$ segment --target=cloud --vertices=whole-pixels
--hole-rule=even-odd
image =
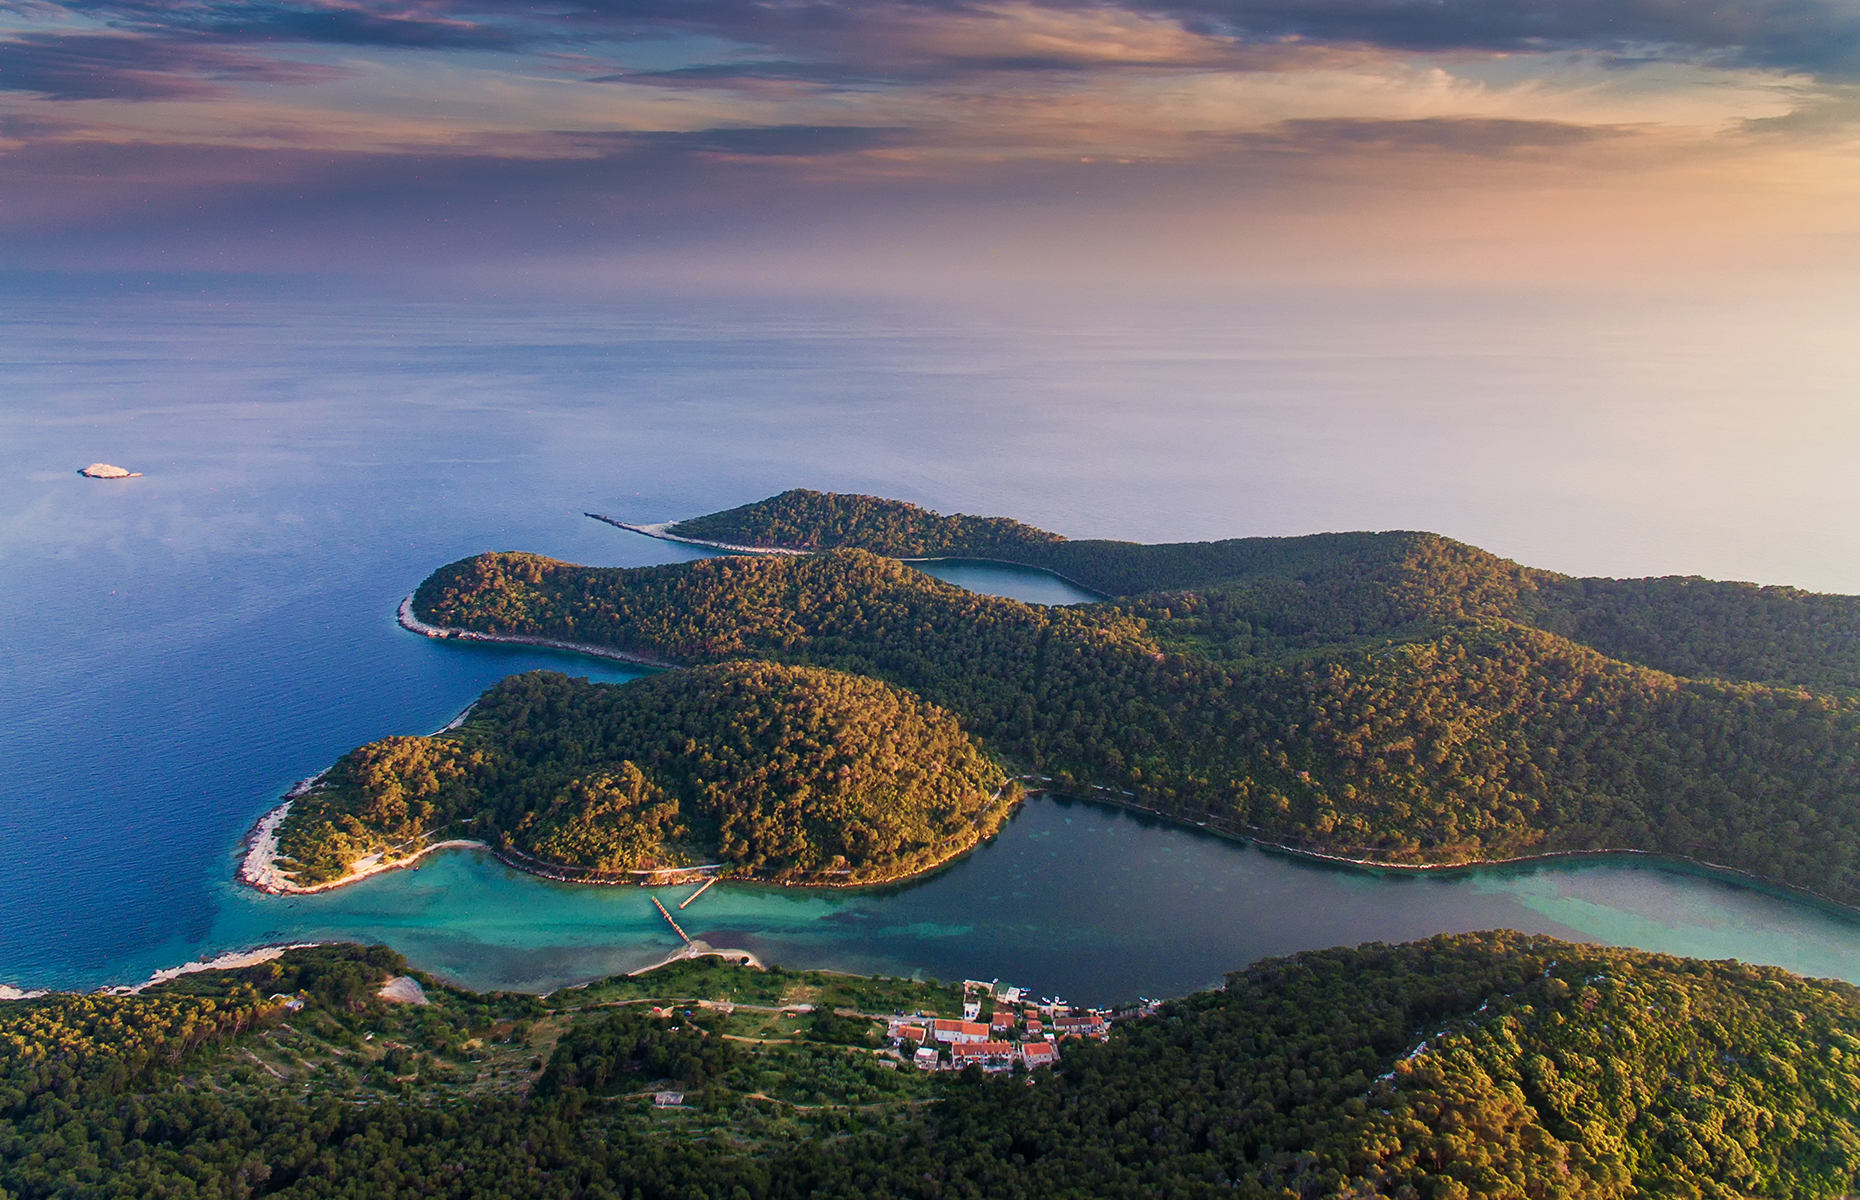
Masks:
[[[1365,152],[1429,152],[1486,157],[1508,156],[1521,152],[1563,149],[1626,136],[1629,131],[1619,127],[1583,125],[1559,121],[1475,118],[1428,118],[1393,120],[1361,118],[1289,119],[1271,130],[1245,135],[1239,140],[1253,150],[1281,149],[1303,153]]]
[[[959,240],[997,209],[1028,216],[999,246],[1039,234],[1062,206],[1080,209],[1078,245],[1098,246],[1097,204],[1115,243],[1210,212],[1241,226],[1270,210],[1289,228],[1330,205],[1339,228],[1377,219],[1392,194],[1480,199],[1542,193],[1639,196],[1665,177],[1670,195],[1724,195],[1718,174],[1764,176],[1789,153],[1817,154],[1860,109],[1823,103],[1842,87],[1748,64],[1814,52],[1835,63],[1852,48],[1840,12],[1820,0],[1760,0],[1736,10],[1712,0],[1493,0],[1048,0],[560,0],[66,0],[36,0],[23,31],[0,45],[0,141],[17,194],[0,213],[15,264],[161,255],[293,263],[445,260],[532,252],[574,260],[584,247],[655,241],[708,253],[720,237],[822,226],[833,245],[865,210],[901,214],[869,242]],[[1825,153],[1787,168],[1829,194],[1859,173]],[[1614,71],[1607,56],[1651,53],[1683,60]],[[946,222],[934,237],[912,225],[917,213]]]
[[[1860,128],[1860,84],[1824,86],[1815,94],[1806,96],[1787,113],[1775,116],[1746,119],[1740,124],[1746,132],[1762,136],[1800,139],[1811,143],[1822,142],[1842,146],[1852,146],[1856,128]]]
[[[878,19],[858,28],[846,48],[868,61],[920,68],[932,64],[1015,71],[1117,67],[1200,67],[1228,65],[1236,50],[1233,39],[1189,30],[1175,19],[1111,5],[1088,6],[1039,4],[1015,1],[936,10],[904,5],[877,8]]]
[[[859,126],[761,126],[741,128],[723,128],[686,132],[621,135],[620,140],[631,145],[676,154],[696,154],[747,157],[819,157],[893,146],[909,141],[915,135],[908,129]]]
[[[213,255],[301,262],[322,258],[352,263],[413,257],[481,256],[506,247],[574,246],[626,234],[752,226],[777,211],[803,216],[820,211],[823,194],[840,204],[851,203],[863,184],[855,179],[821,187],[814,172],[764,169],[831,159],[891,145],[903,130],[822,126],[735,128],[653,133],[555,132],[560,155],[537,159],[529,142],[508,154],[492,141],[473,153],[460,146],[430,153],[322,152],[279,147],[91,142],[68,136],[29,143],[7,154],[8,175],[18,194],[0,211],[1,266],[48,261],[75,246],[91,261],[156,243],[178,254],[182,246],[212,245]]]
[[[1399,51],[1456,51],[1523,52],[1553,50],[1613,51],[1643,58],[1713,56],[1744,65],[1846,75],[1860,69],[1860,8],[1843,0],[1169,0],[1155,8],[1190,25],[1252,39],[1298,39],[1372,45]]]
[[[531,40],[516,31],[486,23],[407,12],[369,11],[358,6],[303,6],[271,5],[243,7],[197,26],[205,32],[224,38],[255,41],[277,40],[397,48],[440,49],[509,49]]]
[[[79,0],[64,9],[72,15],[170,41],[197,38],[220,42],[266,44],[281,42],[416,49],[510,49],[541,35],[556,19],[525,18],[534,28],[528,35],[518,31],[510,17],[488,21],[485,14],[444,0],[411,3],[317,2],[290,3],[279,0],[214,0],[202,3],[167,0]]]
[[[210,97],[224,93],[223,84],[234,81],[311,83],[332,78],[340,73],[331,68],[260,56],[241,50],[207,44],[174,42],[126,34],[40,34],[0,42],[0,90],[35,93],[54,100],[106,99],[144,100]]]
[[[78,0],[65,10],[102,23],[147,29],[189,30],[231,40],[438,48],[491,48],[701,35],[803,61],[922,67],[928,62],[1000,64],[1003,68],[1204,62],[1272,43],[1367,45],[1402,53],[1596,51],[1635,60],[1710,58],[1732,64],[1842,76],[1860,71],[1860,8],[1847,0],[1129,0],[1113,4],[1095,0],[1000,0],[572,0],[544,7],[521,0],[352,0],[317,3],[283,0]]]
[[[758,95],[783,96],[828,90],[883,87],[897,81],[896,77],[851,64],[814,63],[784,60],[694,65],[660,70],[635,70],[616,72],[600,69],[598,73],[582,76],[583,82],[642,85],[673,90],[717,90]]]

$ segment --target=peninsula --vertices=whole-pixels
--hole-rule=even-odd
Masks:
[[[1351,533],[1169,545],[1070,540],[1003,518],[946,517],[895,501],[796,490],[737,510],[668,525],[662,532],[785,555],[727,557],[642,569],[585,568],[526,554],[485,554],[436,570],[413,596],[421,622],[502,637],[560,638],[692,666],[752,662],[847,673],[905,691],[947,714],[1012,773],[1038,773],[1061,792],[1115,800],[1277,845],[1372,863],[1425,867],[1618,848],[1700,859],[1853,904],[1860,893],[1860,599],[1697,579],[1575,579],[1527,567],[1425,532]],[[897,561],[929,555],[1002,559],[1057,571],[1114,599],[1095,605],[1051,609],[962,591]]]
[[[889,881],[934,867],[991,836],[1019,799],[1019,787],[969,739],[949,713],[879,679],[812,667],[736,662],[662,674],[624,685],[594,684],[547,671],[512,676],[487,691],[460,721],[432,736],[386,738],[354,750],[260,824],[243,879],[269,891],[306,891],[347,883],[443,845],[486,844],[513,866],[561,880],[596,883],[661,882],[692,874],[833,886]]]

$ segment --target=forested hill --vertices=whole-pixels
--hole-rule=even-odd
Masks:
[[[958,554],[991,557],[1032,546],[1063,542],[1064,538],[1003,517],[944,516],[908,503],[869,496],[793,489],[770,499],[675,523],[667,532],[679,537],[744,546],[809,550],[858,548],[894,557],[919,557]]]
[[[1139,597],[1192,591],[1188,607],[1227,641],[1235,631],[1271,650],[1409,633],[1442,623],[1498,618],[1544,628],[1625,661],[1682,675],[1860,692],[1860,598],[1683,577],[1628,580],[1571,577],[1527,567],[1439,535],[1412,532],[1344,533],[1152,545],[1106,540],[1069,540],[1006,518],[948,517],[900,501],[795,489],[757,503],[675,524],[675,534],[742,545],[799,549],[857,548],[895,557],[943,556],[1000,559],[1048,569],[1109,597]]]
[[[1019,796],[947,713],[879,680],[830,671],[759,663],[737,663],[649,677],[623,686],[595,684],[546,671],[508,677],[484,693],[461,728],[430,737],[394,737],[363,746],[340,759],[317,788],[292,803],[279,842],[297,884],[340,880],[364,855],[413,851],[437,836],[479,838],[516,855],[521,865],[613,880],[626,871],[720,862],[741,877],[838,883],[884,880],[919,872],[969,848],[993,833]]]
[[[968,593],[885,557],[845,550],[804,557],[725,557],[647,569],[584,568],[522,553],[481,555],[437,570],[414,595],[417,615],[437,625],[597,642],[695,664],[745,658],[814,666],[882,679],[953,713],[986,747],[1080,795],[1106,795],[1231,832],[1329,853],[1396,863],[1460,862],[1571,850],[1628,848],[1701,857],[1850,902],[1860,902],[1860,703],[1801,690],[1683,678],[1621,662],[1544,630],[1498,619],[1413,624],[1402,636],[1302,642],[1195,608],[1208,597],[1149,598],[1143,604],[1048,608]]]
[[[1438,1198],[1750,1197],[1831,1200],[1860,1190],[1860,992],[1766,968],[1688,960],[1496,933],[1308,953],[1259,963],[1229,976],[1225,989],[1188,996],[1114,1028],[1108,1043],[1066,1041],[1057,1066],[990,1078],[889,1069],[872,1020],[838,1013],[950,1010],[956,999],[935,984],[684,963],[545,997],[466,993],[424,978],[428,1005],[385,1004],[379,988],[407,965],[386,948],[322,946],[249,968],[189,975],[138,996],[54,996],[0,1005],[0,1197],[65,1198],[572,1200],[942,1200],[966,1196],[1135,1200]],[[800,1001],[820,1006],[805,1020],[774,1007]],[[659,1089],[676,1090],[683,1103],[655,1109]]]
[[[1108,1044],[1070,1050],[1050,1087],[989,1086],[947,1100],[927,1137],[873,1173],[872,1195],[912,1195],[907,1179],[931,1175],[948,1195],[1074,1197],[1550,1197],[1751,1196],[1830,1197],[1851,1194],[1860,1164],[1859,992],[1843,983],[1808,983],[1772,969],[1677,959],[1496,932],[1308,953],[1260,963],[1229,976],[1226,988],[1171,1002],[1157,1017],[1130,1023]],[[821,1194],[847,1197],[867,1154],[855,1146],[823,1155]]]

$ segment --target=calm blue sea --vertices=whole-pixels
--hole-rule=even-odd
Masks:
[[[669,946],[642,894],[544,885],[465,852],[312,901],[263,898],[228,884],[238,840],[284,789],[361,741],[438,728],[502,674],[545,666],[618,681],[624,670],[566,656],[428,643],[394,627],[394,606],[434,566],[483,549],[525,549],[605,566],[677,561],[687,552],[585,519],[588,510],[649,522],[703,513],[797,486],[876,492],[955,511],[1010,514],[1065,533],[1160,540],[1357,527],[1432,527],[1541,564],[1575,570],[1787,575],[1797,563],[1771,541],[1739,571],[1740,539],[1686,526],[1687,494],[1599,486],[1622,441],[1581,457],[1578,433],[1631,429],[1639,367],[1609,372],[1566,314],[1488,313],[1455,340],[1418,316],[1317,321],[1262,306],[1187,320],[1157,312],[1027,324],[873,305],[395,303],[143,293],[10,298],[0,327],[0,984],[81,987],[143,979],[155,968],[264,942],[331,936],[385,938],[427,967],[480,986],[548,987],[650,960]],[[1501,873],[1419,882],[1333,872],[1083,806],[1036,802],[989,848],[923,884],[876,893],[820,895],[721,887],[689,910],[702,937],[761,948],[783,962],[1001,977],[1094,1000],[1195,988],[1261,953],[1500,924],[1860,978],[1860,930],[1843,917],[1708,880],[1616,866]],[[935,569],[962,583],[1063,602],[1051,580],[1004,579],[957,564]],[[99,459],[145,473],[124,483],[83,480],[75,470]],[[1581,400],[1556,408],[1562,389],[1587,381]]]

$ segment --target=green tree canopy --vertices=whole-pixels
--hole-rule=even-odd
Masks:
[[[510,677],[483,694],[462,728],[432,737],[387,739],[356,749],[337,763],[314,791],[294,802],[279,839],[302,883],[338,879],[361,854],[407,851],[439,833],[474,836],[518,854],[520,863],[611,873],[722,861],[739,874],[765,878],[855,882],[913,873],[960,852],[992,833],[1014,801],[999,768],[981,754],[949,713],[876,679],[813,668],[742,662],[661,674],[621,686],[593,684],[548,671]]]
[[[584,568],[524,554],[481,555],[437,570],[415,594],[422,619],[466,629],[573,638],[700,664],[743,659],[810,665],[887,681],[951,712],[991,750],[1080,794],[1118,799],[1226,830],[1313,850],[1391,862],[1459,862],[1557,851],[1626,848],[1695,856],[1844,899],[1860,899],[1860,705],[1843,693],[1680,676],[1622,661],[1539,626],[1493,614],[1504,606],[1449,570],[1435,586],[1381,586],[1373,613],[1354,605],[1348,588],[1289,587],[1270,624],[1255,612],[1271,591],[1163,593],[1115,604],[1053,609],[970,593],[863,550],[838,550],[805,557],[736,557],[641,569]]]

